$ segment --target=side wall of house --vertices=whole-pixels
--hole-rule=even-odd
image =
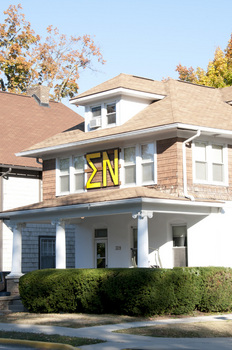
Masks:
[[[4,210],[15,208],[41,201],[40,200],[41,190],[41,180],[37,179],[33,179],[20,177],[9,177],[8,180],[3,179],[2,189],[3,209]],[[2,252],[3,267],[2,265],[3,271],[11,271],[12,247],[12,237],[13,239],[12,231],[3,223],[2,242],[3,247]]]
[[[22,272],[25,273],[38,269],[39,269],[39,237],[43,236],[50,237],[56,237],[56,231],[54,225],[42,224],[38,225],[36,224],[27,224],[26,228],[23,228],[22,233]],[[66,235],[66,268],[75,268],[75,228],[70,225],[66,225],[65,229]]]
[[[43,163],[43,172],[42,176],[43,182],[43,200],[53,199],[55,197],[56,193],[56,160],[54,159],[50,159],[48,160],[44,160]]]

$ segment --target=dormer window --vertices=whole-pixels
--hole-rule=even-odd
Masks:
[[[92,109],[92,117],[100,117],[101,115],[101,106],[95,106],[97,107],[92,107],[91,111]]]
[[[96,106],[91,108],[92,117],[90,121],[90,128],[97,128],[101,126],[102,125],[101,116],[102,111],[101,110],[101,106]]]
[[[108,126],[110,124],[115,124],[116,122],[116,103],[110,103],[112,104],[107,104],[106,109],[107,122]]]

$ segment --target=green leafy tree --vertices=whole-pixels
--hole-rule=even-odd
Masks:
[[[28,87],[38,84],[44,84],[50,87],[51,97],[59,102],[64,97],[73,97],[78,90],[79,69],[92,68],[92,64],[95,59],[100,63],[105,64],[99,48],[95,44],[93,39],[88,35],[67,37],[66,35],[59,33],[59,30],[51,25],[47,27],[47,37],[43,42],[39,35],[36,35],[29,22],[25,21],[25,15],[21,12],[22,7],[19,3],[17,6],[11,5],[4,13],[6,17],[4,23],[0,24],[0,82],[2,90],[18,93],[26,93]]]
[[[208,86],[217,87],[223,87],[232,85],[232,33],[227,46],[224,52],[218,47],[215,51],[214,58],[212,61],[209,61],[206,72],[203,68],[197,67],[195,71],[192,67],[188,68],[180,64],[176,67],[176,71],[179,73],[179,79],[197,84]]]

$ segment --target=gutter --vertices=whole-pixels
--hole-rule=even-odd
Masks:
[[[186,144],[191,142],[194,139],[200,136],[201,132],[200,128],[195,135],[184,141],[182,145],[183,163],[183,182],[184,196],[192,201],[196,200],[195,199],[194,197],[188,194],[187,185],[187,177],[186,160]]]

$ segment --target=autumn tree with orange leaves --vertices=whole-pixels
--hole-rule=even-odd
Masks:
[[[31,87],[37,84],[42,84],[50,86],[51,96],[54,100],[59,101],[64,97],[73,97],[78,90],[78,82],[80,69],[91,68],[95,57],[97,62],[103,64],[104,62],[100,49],[96,46],[93,39],[88,35],[67,37],[66,35],[59,33],[59,30],[51,25],[47,27],[47,38],[43,41],[39,35],[36,35],[29,22],[25,21],[25,15],[21,12],[22,7],[19,3],[17,6],[11,5],[4,13],[6,17],[4,23],[0,25],[0,90],[18,93],[26,93],[28,87]]]
[[[217,87],[223,87],[232,85],[232,73],[231,58],[227,54],[225,49],[225,53],[218,47],[215,52],[213,61],[209,61],[209,63],[206,71],[198,66],[196,70],[194,70],[193,67],[188,68],[179,64],[176,69],[179,74],[179,79],[197,84],[208,86]]]
[[[219,47],[215,50],[214,58],[211,62],[210,60],[206,71],[198,66],[196,70],[194,70],[193,67],[188,68],[180,64],[176,68],[176,70],[179,74],[179,79],[197,84],[208,86],[217,87],[224,87],[232,85],[232,33],[227,46],[223,52]]]

